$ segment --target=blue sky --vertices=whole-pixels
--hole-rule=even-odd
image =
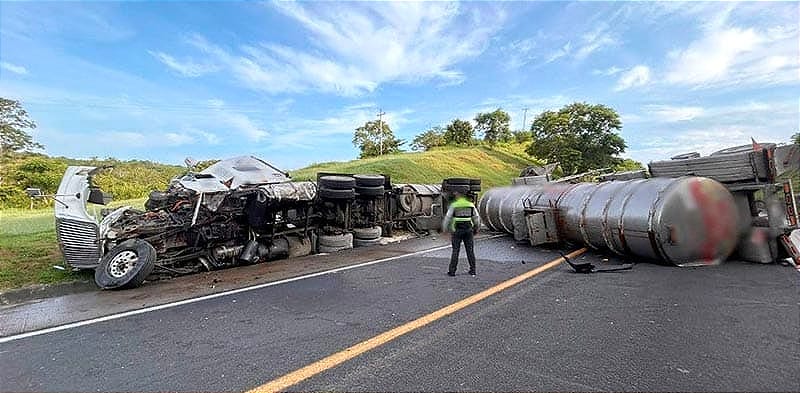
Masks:
[[[315,162],[352,159],[358,155],[351,143],[353,129],[376,115],[380,107],[397,135],[408,140],[429,127],[500,107],[511,114],[513,128],[521,128],[526,107],[528,124],[537,113],[576,101],[606,104],[621,113],[628,157],[645,162],[688,151],[711,152],[722,147],[756,141],[786,142],[799,128],[798,3],[536,2],[403,3],[257,2],[0,2],[0,96],[21,100],[39,125],[34,135],[48,154],[76,157],[109,156],[179,163],[187,156],[203,159],[253,153],[289,170]]]

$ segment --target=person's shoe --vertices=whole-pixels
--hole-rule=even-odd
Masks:
[[[456,275],[455,272],[447,272],[447,275],[453,277]]]
[[[474,276],[476,276],[476,271],[474,270],[470,270],[469,273],[469,275]]]

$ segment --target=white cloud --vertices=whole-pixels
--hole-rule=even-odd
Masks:
[[[647,106],[643,109],[645,113],[634,127],[645,130],[626,134],[626,139],[631,147],[627,153],[630,157],[643,162],[666,159],[677,154],[694,151],[706,155],[723,148],[750,143],[751,137],[760,142],[787,142],[797,124],[798,119],[796,103],[789,101],[757,102],[752,101],[703,108],[662,105]],[[685,117],[682,121],[678,121],[669,114]]]
[[[593,53],[618,44],[618,40],[609,32],[606,25],[602,25],[593,31],[587,33],[582,36],[582,44],[575,53],[574,58],[579,61],[583,60],[590,56]]]
[[[198,77],[210,73],[218,71],[220,67],[210,63],[199,63],[189,60],[180,61],[172,56],[162,52],[156,51],[148,51],[151,55],[174,71],[185,77]]]
[[[624,70],[621,67],[613,66],[606,69],[596,69],[592,71],[592,74],[596,75],[607,76],[613,76],[618,74]]]
[[[635,87],[644,86],[650,82],[650,68],[643,65],[637,65],[622,73],[614,89],[616,91],[620,91]]]
[[[23,66],[17,65],[11,63],[5,62],[0,62],[0,68],[4,69],[10,72],[21,75],[26,75],[28,74],[28,70]]]
[[[241,46],[237,52],[209,43],[201,37],[192,38],[192,43],[206,54],[227,65],[239,81],[247,87],[272,93],[293,92],[316,90],[344,95],[356,95],[374,91],[380,84],[390,82],[413,83],[424,81],[438,81],[440,85],[458,84],[464,80],[464,74],[455,68],[461,61],[474,57],[483,52],[494,32],[502,26],[505,14],[493,5],[481,4],[479,12],[476,5],[449,3],[356,3],[352,4],[292,3],[278,2],[271,6],[298,24],[308,35],[311,48],[302,50],[268,42]]]
[[[648,105],[645,109],[648,114],[663,122],[671,122],[688,121],[703,115],[705,112],[702,107],[692,106],[681,106],[659,105]]]
[[[187,144],[191,144],[195,142],[195,138],[190,135],[183,133],[178,133],[170,132],[164,134],[164,137],[169,144],[173,146],[183,145]]]
[[[798,61],[797,37],[800,32],[796,21],[782,25],[772,22],[770,27],[737,27],[728,22],[732,9],[730,7],[715,16],[703,27],[702,36],[684,48],[673,51],[668,56],[669,62],[665,80],[671,84],[691,86],[696,88],[735,85],[746,83],[773,84],[800,82],[798,75],[800,68]]]
[[[190,37],[189,43],[228,68],[236,79],[246,87],[271,93],[296,92],[315,90],[345,95],[356,95],[374,91],[381,83],[392,82],[412,83],[433,80],[445,85],[459,83],[464,80],[464,74],[454,67],[462,61],[476,56],[483,52],[494,32],[502,26],[505,14],[493,5],[482,4],[479,13],[475,6],[452,3],[365,3],[332,5],[320,3],[280,3],[271,3],[274,8],[297,23],[308,35],[311,48],[302,50],[268,42],[248,44],[233,50],[216,45],[200,36]]]

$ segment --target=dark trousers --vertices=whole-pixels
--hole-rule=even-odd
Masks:
[[[452,253],[448,272],[455,273],[457,266],[459,257],[461,242],[463,241],[467,256],[470,268],[470,271],[475,271],[476,267],[476,261],[474,253],[474,236],[472,227],[468,225],[458,225],[455,231],[452,235]]]

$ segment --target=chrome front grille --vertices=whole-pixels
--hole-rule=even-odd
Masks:
[[[75,268],[88,269],[94,268],[98,265],[100,257],[98,225],[94,223],[68,219],[60,219],[56,218],[56,231],[60,246],[67,265]]]

